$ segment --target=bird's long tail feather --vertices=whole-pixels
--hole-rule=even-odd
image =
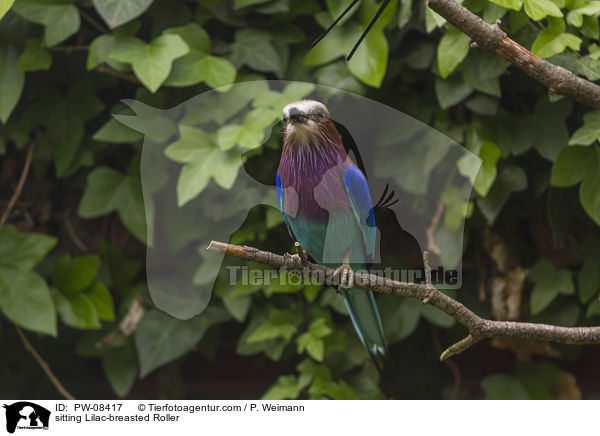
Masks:
[[[384,334],[381,320],[374,296],[372,292],[354,288],[352,289],[341,289],[354,327],[359,337],[369,353],[380,373],[384,364],[388,357],[387,345]]]

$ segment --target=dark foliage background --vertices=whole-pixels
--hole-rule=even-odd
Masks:
[[[118,100],[131,97],[159,108],[170,108],[210,88],[257,78],[298,80],[328,85],[364,95],[405,112],[443,132],[481,157],[484,164],[476,182],[466,229],[464,287],[455,297],[482,316],[566,325],[597,325],[600,320],[600,258],[599,254],[600,192],[600,113],[553,95],[501,59],[469,47],[469,39],[427,8],[422,0],[393,1],[350,63],[343,59],[379,6],[372,0],[364,0],[315,50],[305,51],[313,39],[344,9],[346,1],[286,0],[0,0],[0,71],[0,210],[4,210],[18,183],[29,147],[34,147],[31,170],[22,193],[0,233],[0,396],[4,398],[56,398],[58,393],[22,344],[13,325],[20,326],[69,391],[79,398],[382,398],[377,373],[354,335],[341,300],[331,289],[306,287],[218,288],[205,316],[187,321],[174,320],[153,307],[144,281],[145,225],[139,174],[142,135],[118,123],[110,114],[126,111]],[[446,363],[438,362],[440,351],[465,333],[452,318],[416,301],[391,296],[380,300],[403,398],[598,398],[600,389],[597,373],[598,348],[497,339],[479,345]],[[462,4],[491,23],[500,18],[504,29],[519,43],[593,81],[600,79],[599,1],[573,0],[465,0]],[[288,249],[290,241],[276,213],[256,211],[231,241],[256,246],[269,237]],[[451,209],[445,210],[440,225],[451,225]],[[134,321],[131,329],[117,329],[123,318]],[[272,164],[273,152],[264,151],[264,165]]]

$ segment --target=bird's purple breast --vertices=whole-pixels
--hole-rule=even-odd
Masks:
[[[300,217],[313,221],[327,223],[329,213],[350,207],[348,197],[343,182],[343,178],[346,171],[347,165],[351,164],[342,146],[323,148],[306,145],[297,146],[288,144],[284,149],[279,166],[279,173],[285,190],[284,201],[284,210],[290,217]]]

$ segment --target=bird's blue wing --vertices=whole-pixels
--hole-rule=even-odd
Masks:
[[[279,172],[276,177],[276,191],[278,203],[279,208],[283,218],[283,220],[290,235],[294,238],[287,216],[284,210],[284,188]]]
[[[347,166],[346,172],[343,177],[344,186],[351,202],[352,209],[359,224],[363,235],[367,256],[371,257],[374,256],[376,237],[376,228],[374,212],[367,182],[362,172],[354,165]]]

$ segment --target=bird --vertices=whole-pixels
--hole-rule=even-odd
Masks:
[[[367,263],[375,258],[376,228],[374,211],[365,175],[348,156],[339,133],[326,106],[322,103],[314,100],[302,100],[285,105],[283,112],[283,146],[276,178],[276,190],[278,205],[290,235],[309,256],[318,263],[335,268],[335,276],[339,278],[339,290],[343,296],[354,328],[380,373],[389,355],[380,315],[372,292],[353,287],[355,270],[365,270]]]

